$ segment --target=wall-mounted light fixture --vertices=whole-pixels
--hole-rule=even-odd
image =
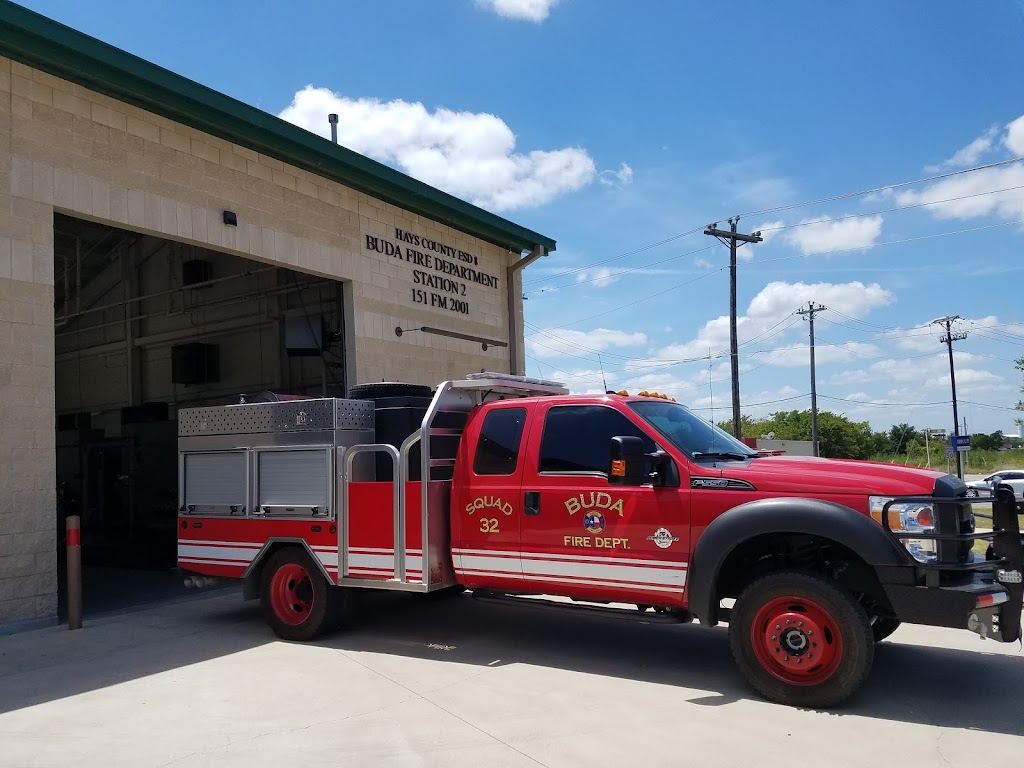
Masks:
[[[396,336],[401,337],[404,333],[416,331],[469,341],[480,343],[484,352],[490,347],[508,347],[507,343],[502,341],[489,339],[482,337],[447,330],[424,326],[404,329],[400,327],[395,327],[395,332]]]
[[[231,226],[237,226],[238,224],[237,215],[234,211],[224,210],[223,213],[223,224]]]

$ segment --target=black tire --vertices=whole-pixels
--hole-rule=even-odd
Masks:
[[[901,624],[900,620],[893,618],[883,618],[879,617],[872,626],[872,632],[875,643],[880,642],[892,635]]]
[[[398,382],[378,382],[355,385],[348,391],[348,399],[367,400],[389,397],[432,397],[433,392],[430,386]]]
[[[851,596],[818,574],[792,571],[769,574],[748,585],[737,598],[730,620],[730,643],[733,656],[742,673],[755,689],[770,700],[792,706],[822,708],[835,706],[853,694],[866,679],[874,659],[874,641],[871,624],[862,606]]]
[[[308,641],[337,626],[345,618],[351,599],[349,591],[329,583],[303,548],[287,547],[274,553],[263,569],[261,576],[261,607],[268,624],[278,637],[291,641]]]

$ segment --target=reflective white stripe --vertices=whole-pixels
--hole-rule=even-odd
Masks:
[[[687,561],[669,561],[618,557],[584,554],[566,554],[523,552],[499,550],[454,549],[452,554],[461,555],[472,555],[539,560],[564,560],[578,562],[593,561],[591,562],[654,567],[668,569],[686,570],[688,566]]]
[[[546,561],[536,560],[522,560],[521,565],[522,574],[527,577],[549,577],[556,580],[560,577],[574,577],[626,582],[636,584],[650,584],[677,587],[681,590],[685,584],[686,571],[677,569],[646,567],[613,564],[612,562],[592,563],[571,562],[559,560]],[[461,569],[476,571],[515,571],[515,560],[503,557],[468,556],[463,554],[461,560]]]
[[[315,553],[317,557],[323,565],[332,567],[336,569],[338,566],[338,557],[337,552],[330,552],[316,551]]]
[[[244,569],[247,563],[239,561],[226,561],[197,558],[179,558],[178,563],[205,565],[209,565],[229,567],[236,567],[240,569]]]
[[[635,591],[663,592],[674,594],[680,594],[680,588],[676,587],[607,582],[596,579],[573,578],[568,580],[556,578],[533,577],[533,582],[550,582],[558,584],[561,588],[573,584],[619,589],[627,589]],[[460,570],[459,575],[493,577],[494,573],[489,571]]]
[[[200,545],[218,546],[239,547],[254,547],[259,548],[263,546],[265,542],[252,542],[224,541],[195,539],[178,539],[178,545],[187,545],[191,544]]]
[[[381,570],[390,570],[393,574],[395,565],[395,558],[393,554],[369,555],[365,554],[351,553],[348,559],[349,568],[359,568]],[[418,572],[422,571],[422,557],[409,555],[406,559],[407,570]]]
[[[393,556],[394,552],[394,548],[375,548],[349,547],[349,553],[372,554],[385,554]],[[405,550],[407,555],[421,555],[423,550],[408,548]]]
[[[178,558],[210,558],[245,563],[251,562],[259,551],[259,546],[249,548],[237,547],[205,546],[184,545],[178,544]]]

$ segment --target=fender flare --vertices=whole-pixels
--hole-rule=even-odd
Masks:
[[[813,535],[833,540],[850,549],[871,566],[904,566],[910,564],[910,557],[893,542],[873,519],[847,506],[818,499],[779,497],[748,502],[735,507],[714,519],[699,538],[694,549],[688,581],[688,608],[705,626],[717,625],[719,600],[717,588],[722,567],[737,546],[758,536],[776,533],[789,533]]]
[[[259,598],[259,579],[263,564],[268,558],[271,552],[283,545],[288,546],[298,546],[303,549],[322,575],[330,585],[335,585],[336,581],[331,577],[323,563],[305,540],[301,538],[285,537],[272,537],[267,540],[253,559],[246,568],[241,578],[243,585],[243,599],[248,600]]]

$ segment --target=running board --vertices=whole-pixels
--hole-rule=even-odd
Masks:
[[[652,609],[642,610],[635,608],[615,608],[583,602],[566,602],[547,598],[519,596],[485,590],[474,590],[472,594],[473,598],[484,602],[565,612],[577,612],[595,616],[609,617],[647,623],[662,623],[671,624],[690,623],[693,617],[687,610],[674,608],[658,611]]]

